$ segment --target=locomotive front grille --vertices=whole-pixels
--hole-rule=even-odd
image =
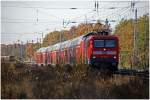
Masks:
[[[99,54],[103,55],[102,54],[112,55],[116,55],[118,53],[115,51],[93,51],[93,54],[96,55],[101,55]]]

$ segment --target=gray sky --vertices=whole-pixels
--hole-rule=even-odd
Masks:
[[[99,12],[93,11],[94,9],[95,0],[79,1],[72,0],[68,1],[62,1],[2,1],[1,4],[1,43],[5,43],[5,44],[18,42],[16,40],[20,40],[26,43],[28,39],[29,41],[34,40],[36,43],[37,39],[37,38],[41,38],[41,33],[44,33],[44,36],[49,32],[56,30],[60,30],[63,29],[63,24],[62,26],[63,20],[63,18],[65,22],[72,21],[78,22],[76,23],[69,23],[65,29],[69,29],[71,26],[80,24],[81,23],[85,22],[85,18],[89,22],[93,22],[90,20],[95,20],[100,19],[103,23],[106,18],[108,18],[108,20],[115,20],[115,22],[110,22],[111,25],[114,30],[115,25],[123,18],[125,19],[134,18],[134,14],[131,9],[131,2],[123,1],[106,1],[104,2],[100,1],[99,4]],[[149,12],[149,2],[147,1],[136,1],[135,8],[137,8],[138,12],[138,16],[142,16],[144,14]],[[78,8],[76,9],[69,9],[71,8]]]

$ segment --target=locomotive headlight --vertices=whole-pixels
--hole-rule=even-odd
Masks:
[[[93,58],[96,58],[96,56],[93,56]]]
[[[115,59],[116,59],[116,56],[112,57]]]

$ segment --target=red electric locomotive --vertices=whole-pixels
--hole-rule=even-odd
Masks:
[[[101,33],[96,32],[92,32],[85,35],[83,35],[74,39],[70,40],[50,46],[44,48],[40,48],[36,53],[36,60],[38,64],[69,64],[71,65],[83,63],[81,64],[87,64],[93,67],[104,68],[108,68],[112,70],[116,70],[118,69],[119,55],[119,42],[117,37],[112,35],[103,35],[107,32],[99,32]]]

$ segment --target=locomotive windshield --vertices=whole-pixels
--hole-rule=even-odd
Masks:
[[[115,43],[116,45],[115,41],[116,40],[105,40],[105,47],[115,47]]]
[[[94,47],[96,48],[100,47],[104,47],[104,40],[94,40]]]
[[[114,40],[94,40],[94,46],[95,48],[104,47],[115,47],[116,45],[116,41]]]

